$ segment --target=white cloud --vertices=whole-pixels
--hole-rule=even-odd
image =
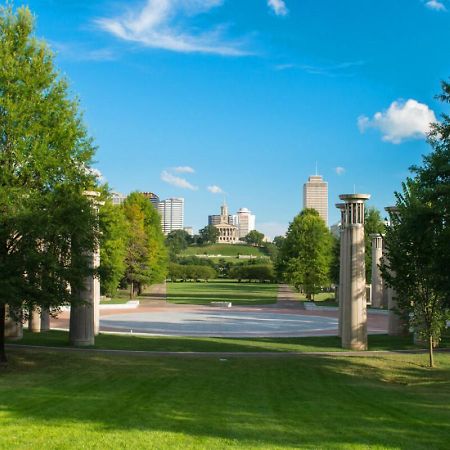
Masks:
[[[242,41],[227,41],[224,36],[225,25],[218,25],[204,32],[194,31],[195,27],[188,23],[190,18],[222,5],[224,0],[146,0],[146,4],[137,11],[130,11],[121,17],[96,19],[96,24],[102,29],[123,40],[139,43],[147,47],[185,53],[196,53],[215,54],[227,56],[241,56],[249,54],[243,47]]]
[[[195,171],[192,167],[188,166],[177,166],[179,167],[174,167],[172,170],[177,173],[188,173],[192,174],[196,172]]]
[[[337,175],[343,175],[345,172],[346,171],[344,167],[339,166],[335,168],[335,171]]]
[[[161,180],[169,184],[183,189],[196,190],[198,189],[198,187],[193,185],[185,179],[174,175],[165,170],[161,172]]]
[[[286,234],[288,227],[286,224],[284,224],[276,222],[267,222],[265,223],[259,223],[257,226],[257,230],[263,233],[267,237],[271,240],[275,237],[278,236],[283,236]]]
[[[207,187],[207,190],[213,194],[222,194],[225,192],[220,187],[216,185],[212,185]]]
[[[434,0],[430,0],[425,3],[425,5],[426,7],[433,10],[440,11],[447,11],[447,10],[443,2],[442,1]]]
[[[267,3],[268,5],[273,11],[277,16],[284,16],[288,14],[288,10],[286,4],[284,0],[268,0]]]
[[[366,116],[360,116],[358,119],[358,125],[361,132],[365,132],[369,128],[374,128],[379,130],[382,134],[382,140],[396,144],[400,143],[406,139],[417,139],[424,138],[430,130],[430,123],[436,123],[436,117],[434,113],[428,106],[413,99],[405,101],[399,100],[392,103],[386,111],[375,113],[372,119]]]

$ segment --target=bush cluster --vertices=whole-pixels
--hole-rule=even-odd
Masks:
[[[185,281],[198,281],[202,280],[207,281],[217,277],[216,271],[211,267],[204,265],[185,265],[173,263],[169,265],[169,270],[168,277],[173,283],[180,280]]]

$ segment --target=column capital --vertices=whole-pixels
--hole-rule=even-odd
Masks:
[[[371,195],[367,194],[356,193],[354,194],[343,194],[339,195],[339,198],[347,203],[363,202],[370,199]]]

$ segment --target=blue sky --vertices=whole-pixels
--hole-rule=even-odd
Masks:
[[[393,202],[393,194],[407,175],[409,166],[418,162],[429,149],[424,139],[429,123],[439,117],[443,106],[433,98],[440,91],[440,80],[450,77],[450,0],[94,0],[33,0],[15,4],[28,4],[37,17],[37,35],[47,40],[57,53],[57,64],[80,99],[87,125],[98,146],[96,165],[113,189],[126,193],[136,190],[153,191],[161,197],[185,197],[185,224],[199,228],[206,224],[208,214],[217,212],[225,194],[231,211],[246,206],[257,215],[257,228],[273,236],[282,232],[302,206],[301,189],[308,176],[315,172],[315,165],[329,183],[330,223],[339,219],[334,207],[340,193],[357,191],[372,194],[371,204],[381,209]]]

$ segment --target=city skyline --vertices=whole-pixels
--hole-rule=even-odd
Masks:
[[[15,1],[15,5],[28,4],[37,17],[37,36],[46,39],[57,54],[55,61],[80,99],[87,126],[97,146],[96,167],[115,191],[123,192],[154,190],[163,198],[184,197],[187,204],[185,223],[201,229],[205,216],[216,208],[219,196],[228,195],[233,210],[248,204],[258,217],[258,229],[272,237],[283,232],[300,209],[298,191],[319,162],[319,171],[329,183],[329,201],[332,206],[342,193],[358,191],[372,194],[369,205],[382,209],[394,202],[394,191],[400,189],[410,166],[419,162],[430,150],[424,139],[429,123],[439,118],[442,107],[434,97],[440,90],[440,81],[450,75],[450,62],[442,57],[450,39],[450,1],[382,0],[375,2],[314,0],[276,2],[284,7],[276,10],[265,0],[195,1],[196,9],[176,0],[165,0],[167,15],[156,9],[154,0],[75,2],[56,2],[52,0]],[[330,206],[329,224],[338,222],[338,212]],[[437,2],[445,7],[432,8]]]

